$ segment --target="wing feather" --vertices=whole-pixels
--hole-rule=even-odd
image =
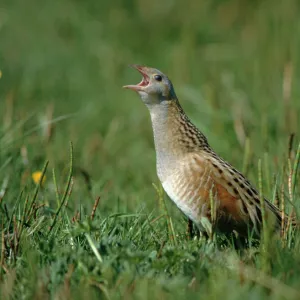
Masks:
[[[242,174],[228,163],[220,158],[216,155],[210,155],[205,158],[210,162],[213,176],[217,186],[221,186],[223,190],[217,194],[219,194],[220,201],[223,206],[232,213],[239,214],[234,216],[235,220],[242,219],[247,223],[251,225],[258,235],[262,227],[262,210],[261,203],[258,191],[253,186]],[[281,229],[282,213],[277,207],[265,198],[264,199],[264,207],[267,217],[274,219],[274,224],[276,229]],[[231,208],[235,206],[235,210]],[[227,196],[225,197],[226,192]]]

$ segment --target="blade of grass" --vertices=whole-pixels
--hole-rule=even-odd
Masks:
[[[250,139],[247,137],[245,141],[244,151],[244,155],[242,169],[242,173],[245,174],[247,173],[249,163],[250,159],[250,153],[251,149],[250,148]]]
[[[297,178],[299,165],[300,161],[300,141],[298,147],[296,154],[296,156],[295,158],[293,167],[292,184],[292,193],[294,196],[296,186],[296,182]]]
[[[55,194],[57,203],[57,207],[61,206],[60,205],[60,200],[59,195],[57,182],[56,179],[55,170],[53,167],[52,172],[53,181],[55,189]]]
[[[43,168],[41,177],[37,185],[36,185],[35,189],[31,202],[29,203],[29,207],[27,213],[25,213],[29,216],[30,216],[33,206],[36,200],[37,196],[42,184],[47,168],[49,161],[46,161]],[[29,220],[26,221],[29,222]]]
[[[259,192],[260,204],[262,219],[262,231],[263,237],[261,245],[262,249],[263,267],[264,271],[269,271],[269,255],[268,251],[269,247],[269,234],[267,226],[266,214],[265,209],[265,202],[263,194],[263,190],[262,171],[262,163],[261,159],[259,159],[258,164],[258,184]]]
[[[55,215],[52,223],[49,229],[48,236],[49,236],[51,232],[57,221],[58,216],[69,194],[69,190],[71,185],[73,172],[73,145],[71,141],[70,144],[70,160],[69,173],[67,182],[64,194],[60,202],[60,204]]]
[[[159,202],[160,206],[163,211],[163,212],[167,217],[167,226],[168,232],[170,239],[174,245],[177,245],[177,242],[174,228],[171,216],[170,216],[165,202],[163,189],[161,185],[158,188],[153,182],[153,185],[157,193],[159,198]]]

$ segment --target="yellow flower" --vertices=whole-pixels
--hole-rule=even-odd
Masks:
[[[0,79],[2,76],[2,71],[0,69]]]
[[[39,184],[42,176],[42,172],[40,171],[36,171],[32,173],[32,177],[33,181],[37,184]],[[43,185],[45,182],[46,178],[45,174],[44,176],[41,184]]]

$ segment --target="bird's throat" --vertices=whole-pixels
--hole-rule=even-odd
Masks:
[[[157,164],[157,170],[159,178],[162,180],[168,175],[167,173],[171,171],[173,166],[175,167],[177,159],[183,153],[182,148],[180,143],[182,132],[180,129],[181,124],[180,119],[182,118],[181,113],[180,107],[177,101],[171,100],[173,101],[164,101],[160,104],[148,107],[150,112],[152,124],[156,154]]]

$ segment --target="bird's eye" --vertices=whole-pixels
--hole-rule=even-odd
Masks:
[[[154,75],[154,79],[157,81],[162,81],[162,76],[160,75]]]

